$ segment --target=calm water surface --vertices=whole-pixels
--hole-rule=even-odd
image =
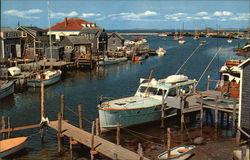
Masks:
[[[93,120],[98,117],[98,112],[96,106],[101,95],[112,98],[116,98],[134,95],[139,83],[139,78],[147,78],[153,69],[152,76],[157,79],[164,78],[175,73],[187,58],[199,44],[200,39],[208,41],[208,45],[201,46],[198,50],[182,69],[180,73],[188,76],[189,78],[198,80],[209,62],[213,57],[220,46],[222,46],[221,52],[215,59],[198,85],[197,89],[204,90],[206,85],[207,76],[210,75],[212,79],[219,79],[218,71],[227,59],[236,58],[241,58],[234,54],[233,50],[238,44],[238,40],[234,40],[230,45],[225,41],[228,39],[205,38],[201,38],[197,41],[193,40],[192,37],[185,37],[187,43],[183,45],[179,45],[177,41],[173,41],[171,37],[167,37],[167,41],[155,36],[148,36],[147,39],[151,48],[156,49],[161,46],[167,50],[166,56],[153,56],[139,63],[126,62],[116,65],[102,67],[89,71],[69,71],[65,72],[60,82],[54,85],[45,88],[45,111],[50,120],[57,120],[57,112],[59,111],[60,99],[60,94],[65,94],[65,105],[77,113],[77,104],[83,104],[83,117],[88,121],[84,121],[85,129],[89,129],[90,125],[89,121]],[[10,116],[12,127],[32,124],[36,124],[40,122],[40,88],[26,88],[21,91],[18,91],[12,95],[0,101],[0,116]],[[23,136],[32,135],[30,141],[28,150],[19,154],[17,159],[68,159],[68,154],[59,157],[56,152],[57,140],[55,132],[50,128],[46,134],[45,144],[41,145],[39,136],[38,129],[33,129],[20,132],[15,132],[13,136]],[[66,109],[65,112],[65,119],[67,119],[73,124],[77,125],[78,121],[77,116],[72,112]],[[243,45],[244,41],[239,42]],[[128,36],[127,38],[132,38]]]

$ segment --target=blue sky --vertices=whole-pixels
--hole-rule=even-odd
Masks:
[[[182,29],[182,25],[184,22],[184,29],[191,29],[208,27],[217,28],[217,23],[219,28],[244,28],[249,27],[249,8],[250,4],[249,0],[230,0],[226,1],[220,0],[192,0],[194,1],[187,0],[183,1],[179,0],[70,0],[50,0],[49,5],[51,26],[62,21],[64,17],[78,17],[91,22],[95,22],[100,26],[106,29],[130,29],[135,28],[158,29]],[[43,28],[48,28],[48,6],[47,0],[1,0],[1,26],[5,26],[16,27],[19,21],[21,25],[31,25]]]

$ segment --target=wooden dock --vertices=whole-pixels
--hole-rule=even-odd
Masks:
[[[102,154],[111,159],[130,160],[138,160],[141,158],[140,155],[133,152],[121,146],[108,141],[100,137],[95,135],[94,138],[94,147],[96,151]],[[92,134],[79,128],[72,125],[66,122],[62,121],[62,126],[61,131],[62,129],[62,134],[68,137],[70,137],[80,143],[86,146],[91,148],[92,138]],[[58,121],[52,121],[49,123],[49,127],[50,127],[58,131]],[[143,160],[148,160],[148,158],[143,157]]]

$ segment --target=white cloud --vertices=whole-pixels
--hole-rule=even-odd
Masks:
[[[233,13],[228,11],[216,11],[216,13],[215,11],[213,15],[216,16],[228,16],[233,15]]]
[[[203,11],[201,12],[196,13],[197,16],[204,16],[208,15],[208,12]]]
[[[230,18],[230,20],[243,21],[249,21],[250,17],[250,13],[238,13],[238,14]]]
[[[41,18],[37,16],[33,16],[33,14],[37,14],[43,12],[41,9],[29,9],[31,10],[26,10],[20,11],[22,10],[18,11],[20,10],[7,10],[3,12],[4,14],[18,17],[23,18],[28,18],[37,19]]]
[[[134,21],[132,20],[141,21],[146,21],[150,20],[145,18],[151,17],[157,15],[158,15],[158,13],[153,11],[146,11],[142,13],[127,12],[115,14],[111,14],[106,17],[108,17],[112,19],[113,20],[119,19],[122,20],[130,20]],[[155,19],[150,19],[153,20]]]
[[[185,13],[180,12],[178,13],[170,14],[166,14],[165,17],[166,20],[180,21],[181,20],[188,20],[192,18],[193,17],[188,16],[188,19],[185,18],[187,18],[187,14]]]
[[[81,17],[86,18],[93,17],[97,17],[102,15],[98,13],[82,13]]]
[[[73,17],[78,16],[78,13],[75,11],[73,11],[68,13],[60,12],[51,12],[50,15],[51,18],[55,18],[60,19],[66,17]]]

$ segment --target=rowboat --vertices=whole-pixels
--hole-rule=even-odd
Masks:
[[[25,148],[26,146],[27,148],[28,138],[29,137],[18,137],[16,138],[11,138],[3,140],[0,141],[0,159],[2,158],[10,155],[16,153],[16,152],[21,150]]]
[[[108,65],[117,64],[121,62],[122,61],[118,58],[106,57],[104,59],[99,61],[98,64],[98,65],[103,66],[104,65]]]
[[[40,87],[43,82],[44,86],[47,86],[53,84],[59,81],[61,76],[62,72],[61,70],[56,70],[50,71],[51,70],[44,72],[35,74],[33,78],[27,80],[27,86],[34,87]]]
[[[200,41],[200,45],[207,45],[209,43],[206,41]]]
[[[127,127],[137,125],[154,121],[160,120],[161,114],[161,109],[163,102],[162,98],[164,97],[164,104],[168,105],[165,107],[166,116],[170,117],[176,115],[177,107],[179,110],[180,104],[180,98],[179,94],[185,90],[185,94],[192,94],[194,91],[196,81],[188,79],[188,77],[183,75],[173,75],[166,78],[157,80],[153,78],[152,80],[141,78],[140,80],[140,84],[136,92],[133,96],[104,101],[104,99],[100,99],[100,104],[97,106],[99,111],[100,125],[102,133],[109,130],[115,129],[118,123],[122,127]]]
[[[171,149],[170,152],[170,159],[173,160],[185,160],[191,156],[191,155],[195,153],[194,152],[195,146],[193,145],[180,145],[182,146],[177,146]],[[166,151],[162,153],[158,156],[158,159],[163,160],[167,160],[168,158],[168,151]]]
[[[2,82],[0,82],[0,99],[5,97],[13,93],[14,93],[14,81],[5,81],[7,82],[4,81]]]

